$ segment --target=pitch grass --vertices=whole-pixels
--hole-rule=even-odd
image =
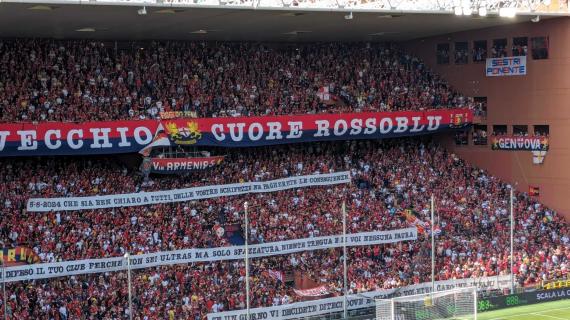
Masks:
[[[504,309],[496,311],[479,313],[478,316],[478,320],[570,320],[570,299],[565,299],[565,300],[543,303],[525,306]]]

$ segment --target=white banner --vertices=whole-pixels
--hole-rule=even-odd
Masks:
[[[309,289],[293,289],[294,293],[298,295],[304,297],[315,297],[322,296],[330,294],[330,293],[325,285],[323,285],[318,287]]]
[[[65,276],[126,270],[126,259],[121,257],[114,258],[92,259],[40,264],[25,265],[5,268],[6,281],[11,282]],[[173,251],[151,253],[131,256],[129,260],[132,269],[138,269],[168,265],[227,260],[244,259],[245,253],[244,246],[232,246],[226,247],[195,249],[185,249]],[[249,258],[254,258],[295,253],[298,252],[341,247],[343,243],[343,235],[335,235],[291,240],[252,245],[248,247]],[[366,232],[346,235],[347,246],[359,246],[392,243],[417,239],[417,228],[406,228],[393,230]]]
[[[338,312],[343,312],[344,306],[344,297],[340,296],[336,297],[271,307],[250,309],[250,319],[292,319],[313,316]],[[374,299],[380,299],[417,294],[427,293],[431,292],[432,284],[430,282],[423,283],[399,288],[382,290],[349,296],[347,309],[351,310],[369,307],[374,307]],[[476,286],[481,290],[506,288],[510,288],[510,275],[502,275],[504,276],[448,280],[436,282],[436,291],[448,290],[457,288],[472,287]],[[246,320],[246,309],[216,313],[211,313],[207,315],[208,320]]]
[[[250,193],[264,193],[299,188],[349,183],[351,179],[349,171],[332,173],[297,176],[262,182],[253,182],[208,186],[151,192],[80,197],[36,198],[29,199],[27,203],[27,212],[42,212],[76,210],[85,210],[148,205],[166,203],[179,202],[238,195]]]
[[[526,56],[518,56],[514,57],[494,58],[486,59],[486,77],[509,76],[515,76],[526,75],[527,68],[526,61]]]

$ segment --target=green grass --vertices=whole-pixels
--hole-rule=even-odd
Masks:
[[[531,305],[511,308],[496,311],[479,313],[478,316],[478,320],[570,320],[570,299]]]

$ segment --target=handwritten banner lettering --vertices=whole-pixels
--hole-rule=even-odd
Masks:
[[[492,58],[486,59],[486,76],[490,77],[505,76],[517,76],[526,75],[527,69],[526,56],[518,56],[514,57]]]
[[[112,272],[126,269],[126,259],[122,257],[95,259],[39,264],[11,267],[6,268],[6,281],[9,282],[96,273]],[[184,249],[166,252],[158,252],[131,256],[129,260],[132,269],[141,269],[159,266],[228,260],[244,259],[245,253],[245,246],[231,246],[229,247]],[[248,247],[249,258],[255,258],[339,247],[343,246],[344,239],[342,235],[335,235],[291,240],[252,245]],[[360,246],[393,243],[417,239],[417,228],[406,228],[386,231],[365,232],[346,235],[346,246]]]
[[[250,309],[251,319],[293,319],[340,312],[343,312],[344,306],[344,296],[336,297],[277,306]],[[353,295],[348,297],[348,302],[347,309],[351,310],[370,307],[375,307],[374,299],[385,299],[400,296],[428,293],[432,291],[432,286],[431,282],[424,283],[397,288],[362,293],[357,296]],[[475,287],[482,290],[509,288],[510,284],[510,275],[502,275],[504,276],[447,280],[435,282],[436,291],[449,290],[458,288]],[[247,315],[246,310],[231,311],[216,313],[209,313],[207,316],[208,320],[247,320]]]
[[[180,202],[253,193],[266,193],[298,188],[342,184],[351,182],[350,171],[333,173],[297,176],[262,182],[253,182],[199,187],[151,192],[80,197],[42,198],[32,198],[27,201],[27,210],[31,212],[39,212],[98,209],[120,207],[139,206],[166,203]]]

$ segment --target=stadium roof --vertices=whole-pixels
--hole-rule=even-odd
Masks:
[[[2,2],[0,6],[0,36],[5,37],[43,37],[67,39],[80,38],[113,40],[144,40],[149,39],[259,41],[402,41],[455,32],[529,21],[530,16],[518,16],[514,18],[506,18],[495,16],[459,16],[438,13],[426,14],[374,12],[352,12],[352,19],[347,19],[348,12],[334,11],[294,11],[290,9],[260,10],[228,8],[197,8],[145,7],[146,14],[140,14],[141,6],[78,5],[14,3]]]

